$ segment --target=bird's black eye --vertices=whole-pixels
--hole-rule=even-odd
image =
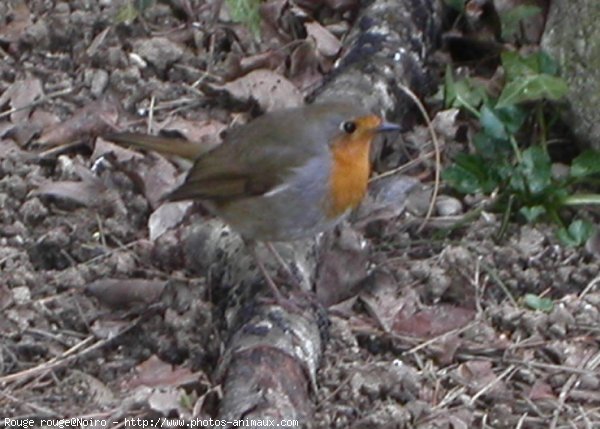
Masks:
[[[356,130],[356,126],[355,122],[350,121],[346,121],[341,124],[341,129],[345,132],[349,134],[351,134]]]

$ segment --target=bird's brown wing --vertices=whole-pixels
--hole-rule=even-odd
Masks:
[[[172,201],[199,199],[222,201],[252,196],[261,195],[285,183],[285,179],[291,174],[294,169],[304,164],[314,153],[315,145],[307,141],[307,133],[297,129],[298,118],[283,116],[279,118],[278,126],[271,129],[259,119],[236,129],[232,129],[226,137],[224,143],[198,158],[188,174],[183,184],[172,192],[167,198]],[[295,139],[285,138],[282,134],[286,136],[295,135]]]

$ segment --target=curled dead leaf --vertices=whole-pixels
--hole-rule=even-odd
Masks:
[[[318,52],[325,57],[334,57],[338,55],[342,47],[341,41],[327,29],[317,22],[313,21],[305,24],[307,34],[315,39]]]
[[[303,104],[303,97],[298,88],[290,81],[283,76],[267,69],[258,69],[240,78],[221,86],[215,85],[211,89],[218,91],[224,91],[233,98],[243,103],[253,99],[257,101],[263,111],[270,111],[296,107]]]

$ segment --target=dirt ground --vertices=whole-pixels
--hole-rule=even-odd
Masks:
[[[205,268],[188,266],[182,238],[190,224],[204,220],[199,213],[152,241],[173,217],[151,218],[161,193],[175,182],[182,169],[166,159],[116,147],[94,137],[115,129],[145,129],[148,123],[210,146],[236,115],[210,97],[206,92],[238,80],[252,70],[268,70],[285,75],[290,86],[277,87],[285,100],[307,93],[332,68],[340,41],[353,16],[338,2],[317,16],[326,25],[311,27],[317,47],[312,56],[294,49],[292,31],[281,24],[287,35],[258,44],[247,25],[220,23],[211,4],[198,1],[158,2],[138,16],[122,2],[77,0],[68,2],[33,0],[0,3],[0,391],[0,425],[7,425],[3,418],[83,418],[89,428],[91,419],[105,419],[122,428],[126,419],[217,417],[220,391],[213,374],[226,341],[221,324],[225,290],[208,276]],[[370,242],[369,273],[356,294],[329,309],[329,339],[318,374],[314,422],[299,422],[317,428],[600,428],[600,291],[597,286],[600,265],[597,253],[560,245],[551,226],[510,224],[501,241],[496,239],[501,224],[499,215],[488,214],[449,232],[434,223],[418,233],[419,220],[407,215],[368,227],[365,233]],[[133,22],[118,24],[119,19],[129,16]]]

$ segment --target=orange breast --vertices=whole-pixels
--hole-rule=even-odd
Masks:
[[[338,217],[344,214],[347,210],[355,207],[360,203],[366,192],[370,169],[369,155],[370,145],[373,135],[366,133],[357,138],[349,139],[341,139],[332,146],[332,170],[330,178],[330,199],[327,212],[330,218]]]

